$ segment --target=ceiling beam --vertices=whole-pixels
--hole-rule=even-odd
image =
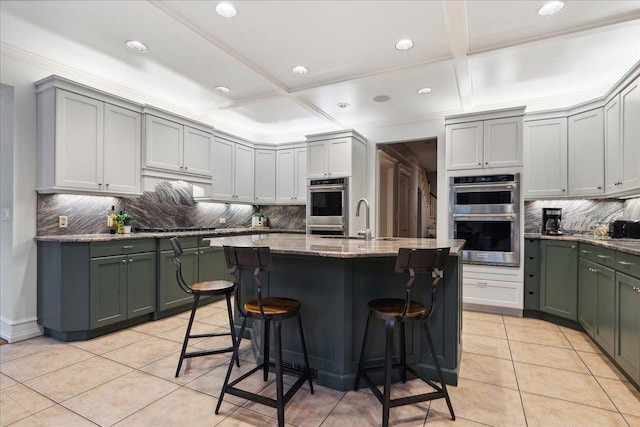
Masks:
[[[472,100],[473,88],[468,58],[469,43],[468,42],[468,27],[466,11],[466,1],[461,1],[441,0],[449,41],[454,59],[454,65],[460,101],[463,111],[473,109]]]

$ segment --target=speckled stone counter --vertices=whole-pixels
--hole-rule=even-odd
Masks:
[[[204,238],[205,241],[210,241],[210,246],[214,247],[231,246],[269,246],[273,254],[306,255],[322,257],[347,258],[380,257],[396,256],[399,248],[426,248],[449,247],[451,255],[457,255],[461,252],[464,245],[464,240],[429,239],[413,238],[375,238],[369,241],[358,238],[349,238],[329,236],[282,234],[261,234],[224,237]]]
[[[640,239],[624,239],[600,238],[596,238],[590,235],[581,234],[556,236],[542,235],[538,233],[525,233],[525,239],[557,240],[566,241],[573,241],[585,243],[608,248],[619,251],[635,255],[640,255]]]
[[[304,234],[305,230],[279,229],[261,229],[239,228],[222,229],[199,231],[167,232],[138,232],[127,234],[87,234],[65,235],[58,235],[36,236],[35,241],[62,242],[77,242],[81,243],[96,242],[104,242],[121,240],[161,238],[203,236],[205,237],[244,234],[278,233],[299,234]]]
[[[353,388],[368,311],[367,301],[377,298],[404,298],[408,275],[395,273],[394,268],[398,247],[422,248],[451,247],[443,279],[436,289],[436,306],[429,325],[445,380],[449,384],[457,384],[461,344],[462,289],[462,264],[460,255],[464,242],[460,240],[397,238],[366,241],[362,239],[283,234],[263,234],[261,235],[221,237],[208,239],[213,250],[226,245],[249,246],[269,246],[272,253],[272,270],[262,274],[263,291],[266,295],[292,298],[302,302],[301,312],[311,367],[319,385],[345,391]],[[428,347],[421,325],[409,323],[406,330],[407,359],[425,377],[434,378]],[[284,361],[302,366],[303,362],[295,321],[282,325]],[[367,352],[368,358],[376,363],[384,358],[384,322],[372,320],[372,336]],[[431,299],[431,275],[419,275],[413,286],[412,299],[426,303]],[[260,364],[265,345],[262,341],[262,322],[253,322],[250,333],[255,356]],[[256,293],[251,272],[243,272],[241,279],[240,304],[254,298]],[[275,349],[271,347],[270,354],[274,354]]]

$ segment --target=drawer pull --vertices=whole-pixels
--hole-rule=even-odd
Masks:
[[[583,249],[582,251],[581,249],[581,253],[588,254],[592,252],[590,251],[588,251]]]
[[[572,250],[576,249],[576,247],[577,246],[573,245],[571,247]]]
[[[633,265],[633,263],[624,261],[618,261],[618,263],[624,266],[629,266]]]
[[[132,249],[133,247],[133,245],[127,245],[123,246],[123,249]]]
[[[129,263],[133,263],[133,259],[129,259]]]
[[[124,258],[121,262],[124,264],[126,264],[127,260],[125,259]]]
[[[607,259],[611,257],[609,256],[607,256],[599,254],[598,253],[597,257],[603,259]]]

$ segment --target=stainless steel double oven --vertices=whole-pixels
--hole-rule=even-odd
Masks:
[[[348,213],[349,185],[348,178],[335,178],[331,179],[315,179],[309,180],[307,204],[307,234],[335,235],[344,235],[348,234]]]
[[[520,202],[520,174],[509,174],[459,177],[450,177],[450,237],[466,241],[463,253],[463,262],[478,264],[510,266],[518,266],[520,262],[520,227],[521,223]]]

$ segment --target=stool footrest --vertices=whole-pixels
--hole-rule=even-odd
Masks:
[[[209,355],[225,353],[229,352],[233,352],[233,346],[228,348],[213,350],[197,351],[186,353],[184,354],[183,358],[190,358]]]
[[[259,394],[233,387],[248,377],[264,368],[264,363],[263,363],[229,383],[225,389],[225,393],[231,394],[242,398],[254,401],[272,407],[277,408],[278,404],[275,399],[265,397]],[[306,381],[310,380],[310,375],[295,369],[287,368],[283,367],[283,371],[291,371],[302,374],[292,386],[288,390],[283,397],[284,403],[285,406],[288,402]],[[269,363],[269,367],[275,367],[273,363]]]
[[[201,334],[197,334],[189,335],[188,338],[199,338],[214,337],[231,336],[231,333],[227,332],[223,333],[213,333]]]

